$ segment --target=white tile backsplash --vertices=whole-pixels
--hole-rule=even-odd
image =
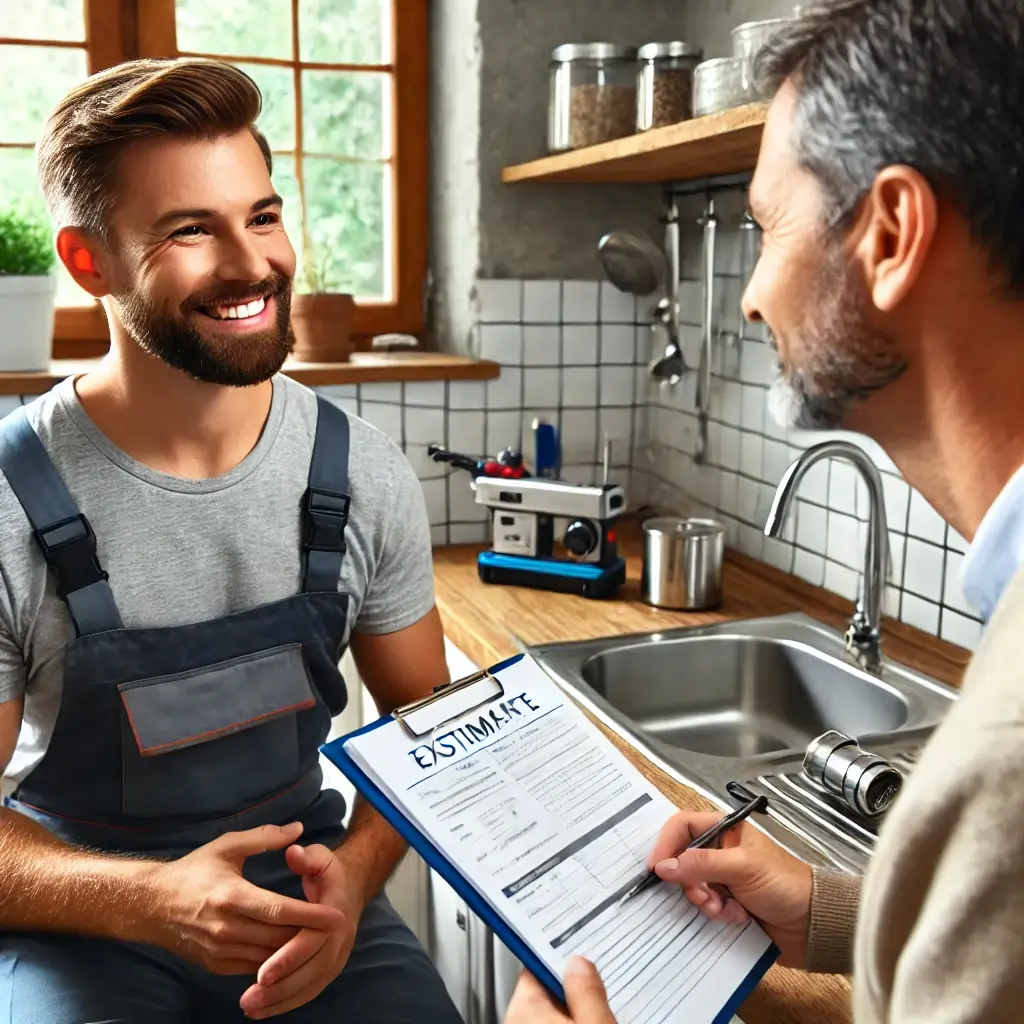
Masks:
[[[522,282],[518,280],[479,280],[476,287],[479,305],[479,319],[481,323],[519,323],[522,318],[522,301],[523,289]]]
[[[523,285],[523,323],[528,324],[559,324],[561,319],[561,293],[562,285],[560,281],[542,281],[525,281]]]
[[[361,417],[371,424],[390,436],[397,443],[401,444],[403,439],[402,426],[403,411],[401,404],[391,404],[363,401],[360,407]]]
[[[944,521],[927,502],[920,493],[915,490],[911,492],[910,503],[908,534],[942,546],[945,542],[946,526]]]
[[[747,476],[757,479],[761,477],[763,439],[762,435],[743,432],[741,440],[741,447],[740,470]]]
[[[807,548],[812,552],[826,552],[828,540],[828,518],[829,514],[825,508],[805,501],[799,501],[797,509],[797,534],[800,545]]]
[[[762,436],[760,431],[764,415],[764,390],[760,387],[753,385],[743,385],[742,392],[742,425],[745,429],[758,432],[758,436]]]
[[[602,365],[615,364],[628,365],[631,369],[636,360],[636,327],[632,324],[603,324],[600,329],[600,361]]]
[[[408,405],[414,405],[430,407],[442,413],[446,400],[445,381],[425,381],[423,382],[409,382],[404,385],[404,402]]]
[[[566,325],[562,330],[562,353],[561,362],[563,366],[595,366],[598,361],[599,350],[598,329],[596,325]]]
[[[409,444],[425,445],[434,442],[445,444],[445,412],[443,408],[436,408],[418,407],[406,405],[404,409],[405,427],[405,435]]]
[[[524,404],[528,407],[557,408],[560,400],[561,386],[561,370],[557,367],[544,368],[528,367],[524,371]]]
[[[562,362],[561,343],[561,328],[556,325],[532,325],[528,324],[523,326],[523,363],[527,366],[557,366]]]
[[[966,617],[948,609],[944,609],[942,616],[941,634],[942,638],[960,646],[971,649],[976,648],[981,638],[982,626],[977,620]]]
[[[567,407],[584,407],[591,408],[596,407],[598,374],[596,366],[576,366],[564,368],[562,376],[562,406]]]
[[[472,456],[485,454],[485,416],[481,408],[473,411],[453,410],[448,413],[448,447],[454,451]]]
[[[523,372],[521,368],[512,366],[503,366],[499,377],[487,382],[487,408],[508,409],[520,410],[523,406]]]
[[[487,410],[485,422],[486,454],[493,455],[509,447],[518,449],[522,440],[524,448],[528,439],[525,435],[521,438],[522,424],[521,412],[517,410],[497,411],[492,407]]]
[[[434,526],[446,524],[448,520],[447,497],[447,481],[445,477],[421,480],[430,524]]]
[[[856,571],[827,559],[825,566],[825,579],[824,586],[828,589],[851,601],[856,600],[859,590],[859,577]]]
[[[366,383],[360,386],[360,397],[362,402],[366,402],[390,404],[400,404],[403,399],[403,384],[390,382]]]
[[[603,365],[600,369],[600,384],[599,405],[604,406],[632,406],[633,378],[633,366],[623,366]]]
[[[567,323],[597,324],[599,317],[598,292],[598,283],[590,281],[567,281],[562,282],[562,322]]]
[[[606,324],[634,324],[636,320],[636,300],[634,296],[622,292],[609,282],[602,282],[600,286],[600,320]]]
[[[943,548],[924,542],[913,537],[908,537],[906,543],[906,557],[904,575],[904,585],[905,589],[919,596],[940,599],[943,591],[944,557],[945,553]]]
[[[480,324],[480,357],[500,363],[516,365],[522,363],[522,326],[518,324]]]
[[[904,590],[901,606],[901,618],[905,623],[929,633],[938,634],[939,628],[940,605],[918,597]]]
[[[469,544],[482,544],[488,542],[490,529],[489,523],[461,523],[453,522],[448,526],[449,541],[452,545]]]
[[[471,380],[455,380],[449,382],[449,407],[454,410],[479,410],[484,407],[486,399],[486,382]]]
[[[477,504],[475,500],[475,493],[470,486],[471,478],[469,473],[461,471],[454,471],[447,477],[448,489],[448,505],[450,522],[476,522],[485,521],[488,517],[488,510],[485,506]]]

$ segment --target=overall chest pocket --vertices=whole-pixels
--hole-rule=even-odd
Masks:
[[[288,787],[299,779],[305,754],[300,748],[298,713],[314,707],[318,701],[299,644],[292,644],[175,674],[130,681],[117,685],[122,703],[122,811],[127,816],[149,818],[222,816],[235,813]]]

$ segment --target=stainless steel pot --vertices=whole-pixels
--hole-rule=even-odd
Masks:
[[[644,546],[641,587],[642,600],[659,608],[678,610],[697,610],[715,607],[721,602],[723,556],[724,552],[724,526],[716,520],[672,517],[657,517],[643,523]]]

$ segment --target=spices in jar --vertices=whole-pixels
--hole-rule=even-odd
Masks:
[[[636,49],[607,43],[564,44],[553,51],[549,74],[548,150],[553,152],[580,148],[634,134],[636,119]]]
[[[571,87],[570,148],[579,148],[630,135],[634,132],[636,97],[635,85],[611,84],[582,83]]]
[[[642,131],[674,124],[689,119],[692,115],[693,69],[702,61],[703,51],[682,41],[644,44],[637,53],[641,63],[638,75],[637,94],[636,129]]]

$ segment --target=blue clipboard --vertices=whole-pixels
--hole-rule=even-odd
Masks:
[[[423,859],[427,864],[439,874],[562,1006],[566,1008],[563,984],[513,929],[494,910],[475,888],[420,830],[394,805],[347,753],[345,743],[397,720],[393,715],[386,715],[356,731],[325,744],[320,750],[346,777],[370,804]],[[779,956],[779,951],[772,943],[714,1019],[713,1024],[730,1024],[736,1012]],[[452,686],[487,675],[495,676],[502,670],[518,662],[524,655],[518,654],[495,665],[483,672],[454,682]],[[434,699],[446,696],[447,687],[440,687],[435,692]]]
[[[348,735],[329,742],[321,748],[324,755],[344,774],[360,793],[423,859],[432,868],[438,873],[554,997],[565,1007],[564,989],[560,981],[519,936],[480,895],[475,888],[437,848],[384,794],[355,762],[344,748],[345,742],[396,721],[393,716],[388,715]],[[519,661],[524,655],[519,654],[492,667],[488,672],[493,675]]]

